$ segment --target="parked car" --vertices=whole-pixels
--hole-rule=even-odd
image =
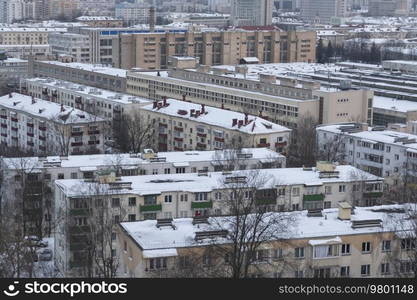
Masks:
[[[43,249],[39,254],[39,260],[42,261],[48,261],[52,260],[52,256],[53,254],[51,249]]]

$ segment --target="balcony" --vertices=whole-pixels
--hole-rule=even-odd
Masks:
[[[91,145],[100,144],[100,141],[98,140],[96,141],[88,141],[88,144]]]
[[[257,199],[255,200],[257,205],[276,205],[276,199],[270,198],[264,198],[262,199]]]
[[[383,196],[383,193],[381,192],[364,192],[363,195],[365,198],[379,198]]]
[[[86,233],[90,232],[90,227],[86,225],[84,226],[70,226],[69,229],[70,234],[79,234]]]
[[[46,141],[46,137],[44,136],[39,136],[39,140],[44,141]]]
[[[39,130],[42,131],[46,131],[46,127],[43,126],[39,126]]]
[[[77,132],[71,132],[71,136],[74,136],[72,137],[77,136],[82,136],[83,134],[83,132],[81,131]]]
[[[165,133],[159,133],[159,137],[167,138],[167,134]]]
[[[140,212],[146,212],[161,211],[162,209],[162,205],[160,204],[156,204],[154,205],[141,205],[140,208]]]
[[[82,146],[83,144],[83,142],[72,142],[71,145],[73,147]]]
[[[11,140],[18,140],[18,138],[19,137],[15,136],[10,137],[13,139]]]
[[[312,194],[310,195],[303,195],[303,201],[323,201],[325,199],[325,195],[323,194]]]
[[[178,137],[174,137],[174,140],[179,142],[183,142],[183,138]]]
[[[167,128],[168,126],[168,124],[162,123],[160,121],[159,125],[160,127],[164,127]]]
[[[0,118],[3,119],[7,119],[7,115],[1,115]]]
[[[260,143],[256,145],[258,146],[256,147],[261,148],[269,148],[270,147],[270,143]]]
[[[277,148],[286,147],[287,145],[287,141],[283,141],[285,142],[279,142],[275,143],[275,147]]]
[[[18,119],[13,117],[11,117],[11,121],[14,122],[18,122]]]
[[[11,127],[11,130],[14,131],[18,131],[18,128],[16,127]]]
[[[198,131],[197,136],[199,137],[206,138],[207,136],[207,134],[205,133],[199,133]]]
[[[183,151],[183,148],[174,146],[174,151]]]
[[[27,132],[27,136],[32,137],[34,137],[34,133],[32,132]]]
[[[7,124],[1,124],[1,128],[7,128]]]
[[[85,216],[89,215],[90,211],[88,208],[79,208],[77,209],[70,209],[69,213],[71,217],[72,216]]]
[[[175,126],[174,125],[174,130],[179,132],[183,132],[183,128]]]
[[[206,201],[202,202],[192,202],[191,204],[191,208],[193,209],[197,209],[212,208],[213,206],[213,202],[211,201]]]
[[[32,146],[33,148],[34,144],[33,142],[29,142],[28,140],[27,144],[28,146]]]
[[[42,151],[46,151],[46,147],[44,146],[39,146],[39,150]]]
[[[88,131],[88,134],[91,135],[96,135],[100,134],[100,131],[98,130],[91,130],[93,131]]]
[[[224,142],[225,141],[224,138],[216,137],[214,137],[214,140],[218,142]]]
[[[34,128],[34,124],[32,123],[27,123],[27,127]]]
[[[202,143],[198,142],[200,143],[197,143],[197,147],[200,148],[206,149],[205,148],[208,146],[206,144]]]
[[[3,137],[7,137],[7,134],[5,133],[1,133],[2,138]]]

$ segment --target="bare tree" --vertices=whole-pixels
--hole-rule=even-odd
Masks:
[[[328,138],[327,138],[322,142],[318,146],[318,159],[331,162],[335,162],[344,163],[346,156],[345,149],[347,138],[341,134],[337,134],[333,136]]]
[[[155,124],[151,120],[146,118],[138,112],[135,112],[131,114],[125,114],[121,120],[113,123],[113,134],[116,148],[123,153],[131,152],[138,153],[144,149],[149,148],[156,149],[155,130]]]
[[[292,141],[289,147],[288,156],[288,166],[291,167],[303,167],[301,166],[311,167],[315,165],[317,160],[316,137],[316,127],[318,124],[316,119],[309,115],[307,115],[299,119],[297,126],[297,128],[293,130]]]

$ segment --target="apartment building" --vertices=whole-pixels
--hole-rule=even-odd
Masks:
[[[89,36],[90,43],[90,58],[92,63],[98,63],[110,66],[117,67],[120,65],[115,62],[113,57],[113,53],[119,46],[114,43],[113,39],[120,36],[128,34],[142,33],[149,34],[150,32],[149,28],[129,28],[123,27],[113,28],[103,27],[99,28],[83,27],[75,27],[68,30],[71,32]],[[184,32],[187,30],[176,27],[170,28],[157,26],[155,32]]]
[[[307,211],[290,213],[297,221],[285,230],[277,225],[277,237],[265,241],[251,256],[253,260],[250,266],[249,273],[251,277],[289,278],[313,278],[350,277],[357,278],[378,277],[382,278],[399,276],[397,270],[403,277],[412,276],[411,267],[413,263],[410,259],[410,251],[416,251],[410,247],[412,230],[412,222],[407,220],[407,212],[400,212],[396,206],[357,207],[353,209],[346,203],[341,203],[339,208],[323,210],[321,216],[310,216]],[[186,218],[173,220],[166,224],[153,220],[120,223],[117,234],[119,246],[121,276],[146,278],[167,277],[201,271],[201,277],[210,276],[210,270],[218,270],[216,277],[231,277],[231,271],[227,256],[228,222],[220,217],[214,217],[203,220]],[[65,267],[64,246],[56,250],[58,265]],[[389,223],[392,217],[404,224],[405,232]],[[72,262],[77,262],[77,256],[72,256]],[[229,257],[233,257],[233,250],[230,249]],[[224,244],[220,247],[216,247],[220,243]],[[233,245],[230,239],[230,248]]]
[[[129,95],[91,87],[66,81],[57,80],[48,78],[30,78],[24,82],[26,94],[45,100],[61,104],[85,111],[89,113],[110,121],[121,121],[124,115],[132,114],[139,111],[140,106],[151,104],[151,100]]]
[[[286,167],[286,157],[266,148],[245,149],[239,151],[227,151],[223,152],[205,151],[165,152],[155,153],[149,150],[143,153],[121,154],[102,154],[36,157],[4,158],[0,159],[0,195],[3,205],[11,205],[19,202],[20,193],[28,183],[32,187],[38,186],[42,189],[37,197],[24,197],[27,201],[23,214],[29,216],[24,220],[29,220],[25,227],[28,233],[40,236],[51,234],[55,220],[53,195],[55,180],[70,179],[93,179],[102,172],[112,169],[122,176],[128,176],[154,174],[175,174],[220,171],[226,163],[229,170],[238,170],[241,163],[251,169],[262,168],[275,168]],[[32,190],[26,192],[32,194]],[[40,228],[37,224],[43,224]],[[233,160],[233,164],[229,161]]]
[[[256,57],[260,63],[301,62],[315,62],[316,33],[312,31],[283,31],[276,28],[266,30],[247,30],[241,29],[219,30],[214,29],[197,31],[191,30],[180,32],[152,32],[126,34],[114,36],[112,44],[113,48],[113,66],[125,69],[138,68],[151,69],[166,69],[168,56],[190,56],[198,58],[199,63],[203,65],[236,65],[245,57]]]
[[[307,0],[300,0],[300,8],[301,18],[305,21],[311,23],[327,24],[331,23],[337,24],[339,23],[338,19],[342,18],[347,16],[347,0],[317,0],[313,1]]]
[[[258,1],[244,0],[231,0],[231,17],[232,25],[237,26],[267,26],[272,24],[272,20],[273,0],[262,0]]]
[[[338,124],[321,126],[316,129],[319,151],[324,153],[333,152],[331,156],[344,163],[348,163],[360,169],[385,178],[387,183],[394,188],[402,181],[407,174],[410,176],[409,181],[416,177],[417,165],[417,135],[387,130],[383,128],[373,127],[369,127],[365,124],[347,123],[349,124]]]
[[[1,49],[7,52],[7,55],[12,58],[22,59],[27,60],[31,56],[35,57],[38,60],[45,60],[51,58],[51,48],[49,44],[42,44],[40,45],[0,45]]]
[[[45,45],[49,43],[48,39],[50,33],[59,32],[66,32],[68,28],[54,27],[47,27],[43,28],[35,27],[2,27],[0,30],[0,45]]]
[[[16,93],[9,93],[11,94],[0,97],[1,123],[1,144],[8,147],[15,147],[28,152],[39,154],[58,153],[62,155],[90,153],[104,153],[104,130],[105,121],[98,117],[74,108]]]
[[[115,5],[115,16],[123,20],[124,24],[127,26],[133,26],[139,24],[149,24],[152,17],[154,18],[153,22],[155,25],[155,14],[151,17],[150,10],[151,6],[149,4],[139,3],[133,3],[123,2]]]
[[[310,209],[312,213],[325,207],[337,207],[339,202],[355,202],[354,197],[359,190],[360,196],[372,197],[382,189],[382,179],[358,170],[351,166],[329,166],[319,163],[319,169],[287,169],[241,170],[242,171],[202,173],[134,176],[117,178],[110,172],[98,177],[96,181],[73,179],[55,181],[55,214],[64,217],[55,233],[57,249],[55,249],[57,266],[63,274],[75,277],[81,266],[77,260],[82,260],[86,245],[83,241],[97,209],[96,203],[100,202],[100,209],[106,210],[106,217],[113,222],[168,218],[217,215],[230,213],[225,201],[233,190],[233,183],[246,181],[251,175],[260,174],[266,179],[259,187],[251,187],[248,180],[248,189],[255,188],[253,192],[246,193],[248,201],[253,197],[258,205],[270,210],[298,210],[302,207]],[[121,254],[117,250],[111,254],[116,257]],[[364,175],[358,180],[353,174]],[[112,243],[116,248],[116,239]],[[358,184],[364,188],[358,189]]]
[[[321,124],[358,120],[372,124],[372,110],[373,92],[367,89],[351,88],[340,85],[330,88],[324,87],[310,79],[293,77],[286,74],[289,69],[301,70],[311,68],[323,69],[325,65],[295,64],[258,64],[253,65],[226,66],[216,67],[201,67],[193,70],[189,69],[183,70],[177,69],[166,71],[151,72],[147,71],[128,72],[127,79],[127,93],[158,100],[164,97],[179,99],[185,98],[191,102],[218,107],[223,107],[236,111],[258,115],[261,111],[263,117],[275,123],[295,129],[301,117],[310,116]]]
[[[265,147],[280,153],[286,153],[289,145],[291,130],[283,126],[268,121],[259,116],[254,116],[224,109],[206,106],[178,100],[164,98],[161,102],[155,101],[151,104],[145,105],[140,108],[142,117],[149,122],[153,122],[157,135],[154,143],[158,145],[158,151],[209,150],[220,150],[238,145],[254,148]]]
[[[0,59],[0,91],[2,96],[10,88],[15,88],[19,87],[21,80],[27,77],[28,61],[14,58],[6,58],[4,59]]]
[[[66,63],[55,61],[37,61],[30,58],[28,69],[29,77],[42,77],[53,78],[85,85],[117,92],[126,92],[126,70],[108,67],[96,64],[76,63]]]
[[[49,35],[49,44],[51,48],[51,52],[55,57],[64,56],[68,56],[73,58],[73,62],[88,63],[90,62],[90,57],[89,40],[88,36],[78,34],[70,33],[54,33]]]

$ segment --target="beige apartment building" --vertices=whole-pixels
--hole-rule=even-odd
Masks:
[[[115,67],[126,69],[136,68],[153,69],[167,69],[169,56],[190,56],[198,58],[200,64],[207,65],[232,65],[239,64],[241,60],[247,57],[257,58],[260,63],[301,62],[315,63],[316,31],[290,31],[286,32],[278,29],[270,30],[247,30],[239,29],[224,31],[219,30],[201,31],[189,30],[185,32],[164,32],[130,33],[120,34],[113,38],[113,63]]]
[[[164,98],[161,102],[155,101],[151,104],[145,105],[140,108],[141,117],[148,122],[155,124],[155,132],[157,133],[155,143],[159,151],[209,150],[218,150],[239,147],[266,148],[282,153],[286,153],[289,145],[291,130],[283,126],[273,123],[262,118],[262,116],[254,116],[224,109],[177,100]]]
[[[276,236],[265,241],[255,250],[249,253],[251,261],[249,272],[250,277],[259,278],[319,278],[342,277],[367,278],[402,277],[413,276],[412,267],[412,229],[411,222],[406,222],[407,212],[399,211],[397,206],[367,207],[352,208],[348,203],[341,203],[337,209],[325,209],[318,215],[311,215],[306,211],[290,213],[296,221],[284,229],[277,224]],[[212,218],[184,218],[163,222],[156,220],[120,223],[117,234],[117,239],[120,249],[120,258],[121,276],[127,277],[154,278],[175,277],[181,274],[186,277],[191,275],[205,277],[231,277],[230,263],[227,258],[233,257],[232,242],[227,249],[228,230],[219,216]],[[397,228],[389,222],[393,219],[403,222],[403,226]]]
[[[321,124],[341,122],[348,122],[359,120],[365,123],[372,124],[372,116],[373,90],[346,88],[342,86],[338,88],[325,88],[318,83],[308,79],[294,78],[290,76],[274,73],[274,67],[284,66],[287,64],[260,64],[258,65],[246,65],[213,67],[201,66],[196,69],[175,69],[167,71],[149,71],[127,72],[127,93],[152,99],[160,100],[164,97],[179,99],[185,99],[194,103],[209,105],[215,107],[221,107],[235,111],[257,115],[262,114],[263,118],[280,125],[294,129],[302,117],[310,116]]]
[[[50,33],[66,32],[68,30],[65,28],[57,28],[49,27],[43,28],[27,27],[5,27],[0,29],[0,45],[48,45],[48,38]]]

